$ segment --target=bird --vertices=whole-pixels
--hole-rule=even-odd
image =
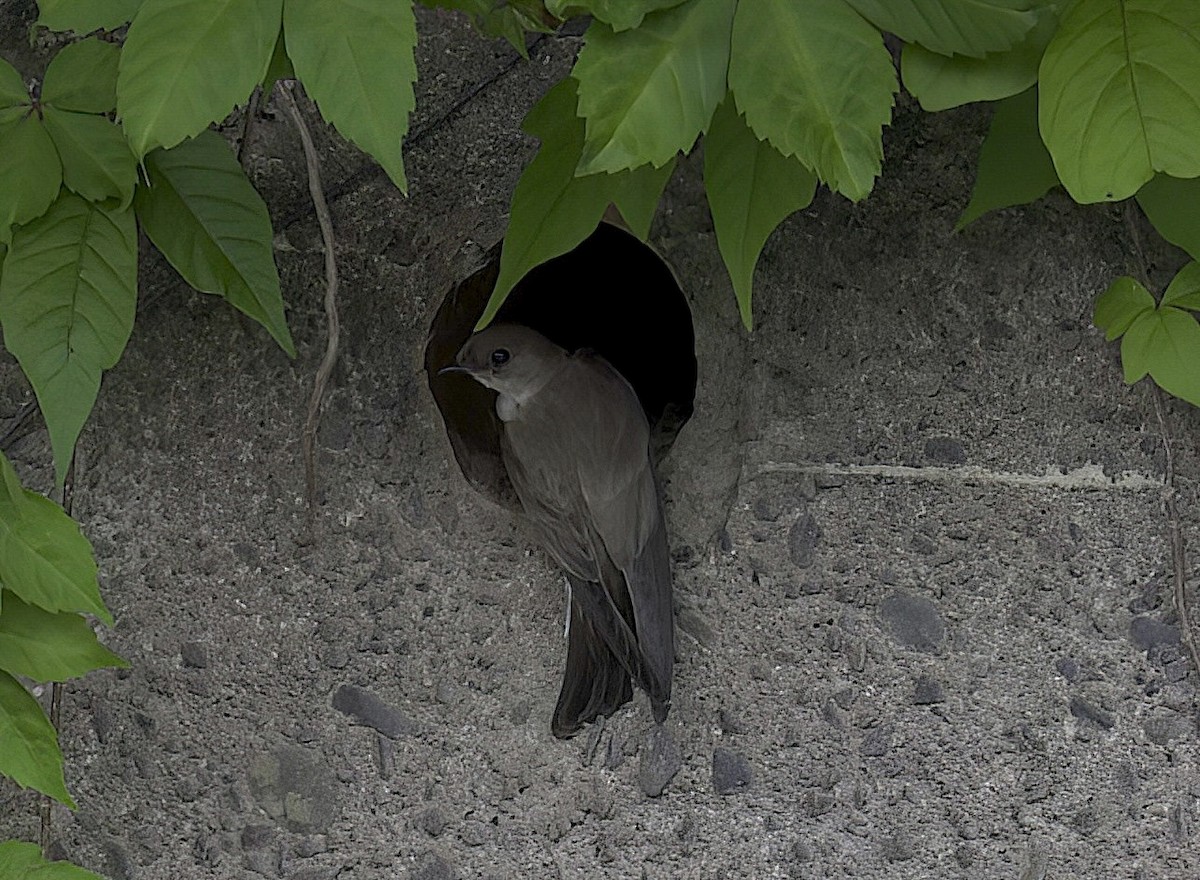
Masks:
[[[674,655],[672,579],[662,496],[651,453],[648,421],[633,387],[606,359],[588,348],[569,352],[532,328],[516,323],[496,323],[470,336],[442,373],[463,373],[497,393],[501,457],[536,540],[563,570],[568,582],[567,657],[560,693],[551,721],[552,735],[565,739],[631,700],[633,683],[647,693],[655,722],[662,725],[670,708]]]

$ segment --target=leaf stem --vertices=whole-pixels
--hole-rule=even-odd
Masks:
[[[52,814],[53,800],[47,793],[41,796],[39,830],[39,844],[43,857],[50,861],[50,850],[52,830]],[[75,481],[77,454],[73,454],[64,480],[62,491],[62,506],[68,517],[72,513],[74,485]],[[53,682],[51,688],[49,720],[56,733],[60,730],[63,687],[61,682]]]
[[[335,243],[331,219],[321,182],[318,157],[309,131],[292,92],[294,85],[290,83],[278,83],[277,89],[297,129],[303,148],[307,168],[309,189],[322,234],[326,280],[324,303],[327,328],[327,338],[325,351],[315,376],[302,435],[302,455],[305,469],[306,497],[310,526],[313,522],[316,498],[315,444],[329,379],[338,356],[340,329],[337,307],[338,276],[335,253]]]
[[[1200,655],[1189,617],[1186,596],[1186,553],[1177,502],[1172,436],[1169,424],[1165,416],[1164,394],[1157,384],[1152,384],[1152,398],[1156,417],[1159,425],[1165,459],[1163,499],[1167,515],[1174,573],[1172,598],[1174,609],[1178,618],[1182,638],[1190,656],[1194,673],[1200,675]]]
[[[1151,395],[1164,453],[1163,501],[1167,519],[1168,535],[1171,547],[1173,575],[1172,605],[1178,620],[1182,640],[1188,652],[1194,674],[1200,675],[1200,655],[1188,611],[1186,592],[1187,569],[1185,544],[1178,510],[1172,435],[1166,413],[1163,390],[1151,379]],[[1133,200],[1125,201],[1124,219],[1135,251],[1141,276],[1140,281],[1150,291],[1147,263],[1138,228],[1138,220]]]

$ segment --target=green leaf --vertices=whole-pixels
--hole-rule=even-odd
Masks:
[[[576,178],[574,171],[583,147],[585,123],[575,116],[576,81],[566,78],[552,88],[526,116],[523,129],[541,140],[541,147],[518,181],[511,204],[508,230],[504,242],[497,281],[477,328],[481,328],[490,322],[515,284],[532,268],[575,247],[595,229],[611,198],[613,175],[592,175]]]
[[[284,33],[281,27],[264,79],[262,92],[264,99],[272,93],[275,83],[280,80],[294,80],[296,76],[290,59],[287,54]]]
[[[16,841],[6,841],[0,844],[0,875],[11,880],[28,880],[30,870],[43,863],[40,848],[33,844]]]
[[[85,34],[97,30],[115,30],[133,19],[145,0],[38,0],[40,14],[36,24],[54,31],[73,31],[79,34]]]
[[[25,603],[9,590],[0,590],[0,670],[41,682],[67,680],[101,667],[128,667],[128,663],[100,644],[88,622],[78,614],[69,612],[48,612],[34,605]]]
[[[145,158],[149,185],[139,185],[133,202],[139,220],[148,237],[190,285],[203,292],[217,294],[266,328],[288,355],[295,356],[295,349],[285,319],[279,278],[274,261],[271,227],[267,209],[223,139],[215,132],[207,131],[173,149],[153,152]]]
[[[705,185],[719,248],[731,278],[743,322],[748,330],[752,328],[751,292],[754,268],[766,240],[783,219],[811,203],[817,182],[814,173],[795,159],[783,156],[769,144],[759,140],[738,113],[731,95],[718,108],[705,141]]]
[[[881,30],[895,34],[907,43],[916,43],[944,55],[958,54],[981,58],[987,53],[1005,51],[1016,45],[1036,23],[1037,15],[1031,8],[1035,4],[1029,0],[846,0],[864,17]]]
[[[1037,89],[1031,89],[997,103],[988,133],[981,148],[976,178],[970,202],[956,225],[960,230],[988,211],[1034,202],[1058,183],[1053,164],[1039,134],[1037,123]]]
[[[284,16],[284,30],[288,55],[308,94],[317,102],[323,117],[348,139],[373,157],[402,191],[408,190],[402,159],[402,142],[408,128],[409,114],[415,104],[413,89],[416,73],[413,51],[416,41],[415,22],[411,3],[394,0],[287,0]]]
[[[1179,308],[1200,311],[1200,263],[1193,261],[1184,266],[1171,281],[1162,299],[1162,306],[1174,306]]]
[[[43,102],[63,110],[100,114],[112,112],[116,105],[116,94],[120,49],[112,43],[93,38],[68,45],[58,52],[47,68],[41,95]]]
[[[100,598],[95,566],[90,545],[75,522],[59,507],[47,498],[23,488],[10,463],[0,452],[0,583],[23,600],[51,612],[64,611],[92,613],[111,626],[112,618]]]
[[[913,43],[906,44],[902,51],[902,76],[905,88],[918,99],[924,110],[938,111],[978,101],[997,100],[1021,93],[1036,83],[1042,56],[1059,23],[1054,7],[1047,7],[1040,11],[1037,25],[1010,51],[989,54],[980,59],[959,55],[945,56]]]
[[[130,27],[121,55],[117,89],[117,108],[134,154],[140,159],[156,147],[169,148],[203,131],[210,123],[222,119],[263,80],[280,25],[283,0],[146,0]],[[332,35],[342,31],[343,23],[328,18],[325,29]]]
[[[18,71],[7,62],[0,58],[0,108],[23,107],[27,108],[30,104],[30,96],[25,84]]]
[[[1183,179],[1200,175],[1200,85],[1200,3],[1175,3],[1162,0],[1078,0],[1067,9],[1042,61],[1039,80],[1041,133],[1053,157],[1059,178],[1075,200],[1082,203],[1124,199],[1137,191],[1157,170]]]
[[[121,207],[127,207],[133,197],[137,174],[137,165],[120,128],[103,116],[66,111],[47,105],[43,108],[44,122],[62,162],[63,181],[71,190],[92,201],[117,198]]]
[[[1133,384],[1148,372],[1157,384],[1171,394],[1200,407],[1200,325],[1192,315],[1170,305],[1140,314],[1122,338],[1121,354],[1127,383]]]
[[[1182,179],[1158,173],[1137,192],[1137,201],[1159,234],[1168,241],[1184,250],[1194,259],[1200,260],[1200,178]]]
[[[103,371],[117,363],[132,329],[136,304],[137,234],[132,212],[94,203],[64,192],[45,215],[16,231],[0,285],[0,321],[3,325],[5,347],[15,356],[32,384],[49,431],[59,483],[64,479],[78,436],[94,404]]]
[[[767,140],[784,156],[795,156],[833,189],[856,201],[868,195],[882,164],[882,128],[890,116],[896,82],[892,60],[879,33],[842,0],[810,0],[802,4],[789,0],[757,0],[739,5],[734,24],[729,84],[739,108],[759,140]]]
[[[547,0],[546,9],[561,20],[580,15],[589,15],[609,25],[617,32],[638,27],[647,14],[680,5],[685,0]]]
[[[676,162],[674,157],[659,169],[649,165],[614,176],[625,180],[613,192],[611,198],[633,234],[641,241],[646,241],[660,197],[675,167]]]
[[[1124,276],[1114,280],[1105,292],[1097,298],[1093,321],[1096,327],[1105,331],[1106,339],[1111,341],[1124,334],[1136,319],[1146,312],[1154,310],[1156,304],[1153,297],[1135,278]]]
[[[510,208],[509,228],[504,243],[497,282],[476,329],[488,325],[511,290],[530,269],[575,247],[593,231],[610,203],[616,204],[634,234],[645,240],[659,197],[673,169],[674,158],[658,170],[648,165],[631,171],[575,177],[574,173],[584,144],[584,123],[574,112],[577,99],[577,83],[569,78],[559,81],[526,116],[522,128],[542,141],[539,152],[523,173],[517,185]]]
[[[58,194],[62,181],[62,169],[58,155],[47,131],[35,115],[27,115],[17,121],[0,126],[0,242],[11,241],[11,226],[26,223],[44,214]]]
[[[526,32],[551,33],[553,30],[544,19],[545,8],[539,0],[507,0],[501,4],[490,8],[477,18],[477,26],[484,35],[492,37],[501,37],[507,40],[520,55],[527,60]]]
[[[23,788],[32,788],[50,796],[71,807],[76,807],[65,787],[62,766],[62,757],[58,745],[57,734],[35,698],[10,674],[0,671],[0,742],[5,745],[0,751],[0,774],[6,775]],[[12,850],[2,850],[0,856],[15,860],[20,867],[20,854],[14,854]],[[11,877],[7,871],[2,876]]]
[[[647,16],[639,28],[616,33],[605,23],[593,20],[572,74],[579,83],[578,113],[586,119],[586,139],[578,173],[617,172],[649,163],[660,167],[681,151],[688,151],[709,122],[725,91],[735,0],[692,0],[684,4]]]
[[[105,880],[96,874],[66,862],[58,861],[46,861],[41,855],[39,847],[33,844],[16,841],[7,841],[0,844],[0,876],[8,880]]]

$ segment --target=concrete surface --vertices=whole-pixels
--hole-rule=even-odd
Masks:
[[[542,39],[525,64],[448,14],[421,12],[420,94],[407,158],[412,194],[405,200],[362,157],[322,129],[318,134],[339,243],[345,342],[320,440],[318,530],[306,530],[298,437],[309,384],[323,345],[321,256],[295,137],[280,113],[257,126],[251,170],[277,221],[279,261],[300,356],[292,363],[259,330],[214,299],[189,292],[154,255],[141,264],[142,311],[125,359],[108,376],[82,447],[75,511],[95,546],[116,628],[103,637],[133,668],[95,673],[65,689],[62,742],[77,813],[54,809],[54,850],[113,879],[538,877],[1121,878],[1184,880],[1200,875],[1196,675],[1183,656],[1172,611],[1160,436],[1147,387],[1124,388],[1115,351],[1089,324],[1092,298],[1131,263],[1132,247],[1117,208],[1077,208],[1060,194],[952,233],[987,117],[974,108],[929,118],[904,101],[887,138],[887,170],[874,196],[857,206],[825,193],[772,237],[759,266],[754,335],[741,331],[702,197],[698,156],[681,164],[651,234],[693,302],[700,373],[696,412],[666,463],[681,632],[675,703],[665,729],[655,732],[643,697],[598,729],[561,743],[547,731],[563,660],[561,579],[508,515],[471,492],[454,466],[420,364],[427,327],[441,297],[503,233],[508,196],[534,145],[518,132],[520,116],[568,68],[580,41],[568,35]],[[1200,421],[1194,408],[1170,404],[1186,538],[1200,543]],[[37,799],[0,783],[0,838],[37,839]],[[48,485],[49,444],[39,429],[6,449],[31,485]],[[0,426],[30,395],[11,358],[0,359]],[[1155,281],[1168,278],[1180,255],[1151,247]],[[4,57],[30,62],[9,20]]]

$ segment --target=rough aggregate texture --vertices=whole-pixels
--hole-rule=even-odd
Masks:
[[[886,170],[873,195],[858,205],[824,192],[769,239],[756,274],[755,334],[742,331],[704,201],[699,156],[684,160],[662,203],[650,239],[675,269],[695,314],[700,380],[695,414],[663,468],[677,584],[677,680],[670,719],[655,731],[645,698],[568,742],[548,734],[563,659],[561,578],[511,517],[473,494],[454,466],[420,366],[426,330],[443,294],[503,234],[508,198],[535,144],[519,132],[520,117],[569,66],[582,41],[569,34],[543,38],[523,63],[502,45],[479,40],[458,16],[419,8],[419,97],[406,157],[412,192],[407,199],[311,113],[338,236],[344,342],[318,444],[320,496],[314,532],[307,529],[298,438],[310,381],[322,351],[322,257],[297,141],[282,113],[257,123],[248,168],[277,225],[277,256],[300,357],[292,362],[256,327],[213,298],[191,293],[153,252],[142,259],[139,323],[82,439],[74,509],[95,548],[116,626],[101,637],[133,665],[68,684],[60,735],[77,812],[53,809],[53,851],[113,879],[153,880],[600,877],[1002,878],[1101,877],[1183,880],[1200,876],[1200,763],[1196,687],[1169,598],[1173,578],[1160,492],[1163,450],[1146,385],[1124,387],[1116,352],[1089,323],[1094,296],[1130,266],[1132,250],[1121,214],[1103,206],[1079,208],[1059,193],[953,232],[988,115],[973,108],[927,117],[902,97],[886,139]],[[1200,419],[1194,409],[1170,402],[1185,536],[1200,547]],[[0,838],[37,839],[37,798],[0,782]],[[5,448],[30,486],[49,488],[49,445],[40,429]],[[3,12],[3,55],[32,76],[41,62],[21,39],[33,4]],[[11,358],[0,355],[0,426],[8,424],[32,394]],[[1161,285],[1181,259],[1146,234],[1153,282]],[[1077,488],[1066,475],[1106,475],[1100,488]]]

